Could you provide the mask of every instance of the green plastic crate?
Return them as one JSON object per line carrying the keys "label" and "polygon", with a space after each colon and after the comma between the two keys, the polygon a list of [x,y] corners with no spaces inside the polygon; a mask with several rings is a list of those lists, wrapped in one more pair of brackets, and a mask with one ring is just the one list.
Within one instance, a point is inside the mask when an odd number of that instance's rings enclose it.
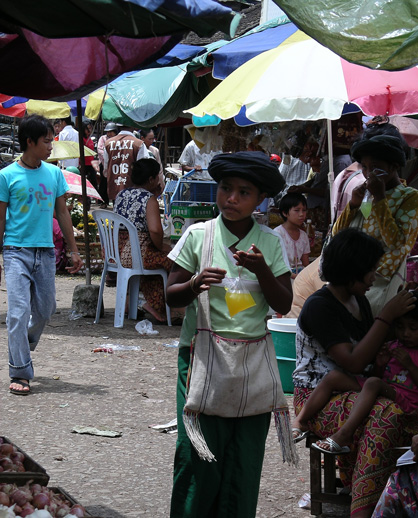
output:
{"label": "green plastic crate", "polygon": [[176,205],[172,205],[171,210],[171,239],[176,240],[180,238],[188,227],[193,224],[201,221],[205,221],[213,218],[214,216],[213,205],[198,206]]}

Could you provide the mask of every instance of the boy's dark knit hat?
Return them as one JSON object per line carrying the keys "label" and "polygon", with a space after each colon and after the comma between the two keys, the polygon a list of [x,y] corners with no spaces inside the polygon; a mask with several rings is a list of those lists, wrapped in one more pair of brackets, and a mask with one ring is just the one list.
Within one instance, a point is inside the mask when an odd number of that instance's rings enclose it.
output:
{"label": "boy's dark knit hat", "polygon": [[261,192],[266,193],[270,197],[277,195],[283,188],[286,182],[278,171],[277,166],[271,162],[268,156],[262,152],[241,151],[234,153],[225,153],[216,155],[211,161],[208,167],[208,172],[215,181],[219,183],[223,178],[232,177],[239,177],[248,180],[259,188]]}
{"label": "boy's dark knit hat", "polygon": [[353,144],[351,151],[351,156],[355,161],[360,162],[363,156],[371,156],[382,160],[389,163],[396,163],[403,167],[406,162],[406,157],[401,140],[395,136],[387,135],[376,135],[369,138],[362,138]]}

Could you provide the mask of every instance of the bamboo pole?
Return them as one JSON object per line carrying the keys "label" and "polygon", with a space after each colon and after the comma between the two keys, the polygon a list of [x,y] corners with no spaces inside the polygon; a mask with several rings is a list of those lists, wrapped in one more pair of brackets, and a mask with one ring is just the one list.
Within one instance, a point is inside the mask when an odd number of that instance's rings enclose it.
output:
{"label": "bamboo pole", "polygon": [[91,285],[90,255],[88,224],[88,208],[87,210],[88,201],[86,183],[85,161],[82,120],[82,110],[81,99],[77,99],[77,123],[79,135],[80,164],[81,174],[82,196],[83,213],[84,231],[85,253],[85,263],[86,281],[86,285]]}

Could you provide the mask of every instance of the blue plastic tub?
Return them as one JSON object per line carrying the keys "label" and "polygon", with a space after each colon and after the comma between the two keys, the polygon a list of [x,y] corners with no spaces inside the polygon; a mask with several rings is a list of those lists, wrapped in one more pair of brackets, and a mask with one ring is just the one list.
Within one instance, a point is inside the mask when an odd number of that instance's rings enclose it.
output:
{"label": "blue plastic tub", "polygon": [[294,390],[292,375],[295,369],[296,365],[296,360],[291,358],[276,356],[280,377],[282,385],[283,391],[288,394],[293,394]]}
{"label": "blue plastic tub", "polygon": [[293,383],[292,374],[296,366],[296,347],[295,343],[296,329],[296,325],[297,319],[293,318],[275,318],[267,321],[267,326],[272,336],[273,342],[275,349],[277,362],[283,391],[288,394],[293,393],[294,389]]}
{"label": "blue plastic tub", "polygon": [[297,318],[274,318],[267,321],[267,326],[272,336],[273,342],[275,347],[276,355],[282,357],[296,359],[296,348],[295,344],[296,326]]}

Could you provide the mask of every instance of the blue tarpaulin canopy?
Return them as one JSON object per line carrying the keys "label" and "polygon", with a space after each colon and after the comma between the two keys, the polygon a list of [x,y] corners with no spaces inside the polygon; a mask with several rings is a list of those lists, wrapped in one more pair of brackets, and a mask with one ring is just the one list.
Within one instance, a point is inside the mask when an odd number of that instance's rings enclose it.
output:
{"label": "blue tarpaulin canopy", "polygon": [[261,25],[255,29],[225,44],[220,48],[212,52],[213,64],[213,69],[212,74],[215,79],[224,79],[232,72],[244,63],[261,53],[277,46],[299,29],[285,17],[280,19],[276,19]]}

